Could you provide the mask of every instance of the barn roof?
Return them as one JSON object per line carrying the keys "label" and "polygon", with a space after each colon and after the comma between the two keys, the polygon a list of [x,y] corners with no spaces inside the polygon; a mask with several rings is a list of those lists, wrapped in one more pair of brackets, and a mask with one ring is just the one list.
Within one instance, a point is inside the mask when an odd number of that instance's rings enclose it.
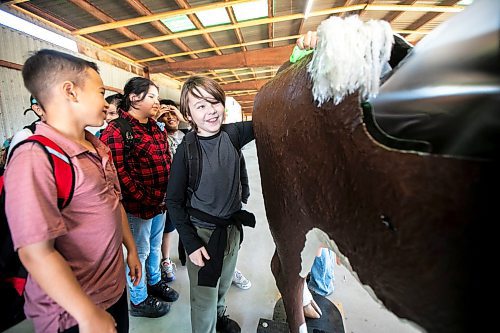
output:
{"label": "barn roof", "polygon": [[123,56],[132,62],[144,67],[151,73],[162,73],[181,82],[192,74],[208,76],[218,81],[230,96],[234,97],[242,105],[244,112],[252,112],[253,98],[260,87],[276,74],[278,67],[288,58],[298,36],[310,30],[316,30],[320,22],[333,15],[344,17],[356,14],[363,20],[380,19],[388,21],[394,30],[404,36],[410,42],[415,44],[441,23],[463,9],[458,0],[313,0],[308,16],[304,13],[309,0],[173,0],[169,1],[157,0],[17,0],[2,2],[2,7],[21,12],[93,43],[104,50]]}

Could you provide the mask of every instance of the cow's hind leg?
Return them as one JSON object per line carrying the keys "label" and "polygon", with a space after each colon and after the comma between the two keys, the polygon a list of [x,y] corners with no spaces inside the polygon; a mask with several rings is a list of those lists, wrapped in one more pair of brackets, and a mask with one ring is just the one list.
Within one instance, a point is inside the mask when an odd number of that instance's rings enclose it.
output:
{"label": "cow's hind leg", "polygon": [[271,264],[271,269],[282,297],[287,317],[287,320],[291,333],[307,333],[303,311],[303,295],[304,279],[299,275],[300,269],[300,253],[288,247],[287,250],[281,252],[281,256],[276,249]]}

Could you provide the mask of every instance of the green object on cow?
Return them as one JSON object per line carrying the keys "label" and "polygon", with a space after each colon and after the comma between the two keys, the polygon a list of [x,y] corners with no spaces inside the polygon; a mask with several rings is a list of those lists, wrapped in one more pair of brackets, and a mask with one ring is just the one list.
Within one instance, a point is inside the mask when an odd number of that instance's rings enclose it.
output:
{"label": "green object on cow", "polygon": [[295,63],[304,57],[313,52],[314,52],[314,49],[307,50],[303,49],[301,49],[297,46],[295,46],[292,53],[290,57],[290,61],[291,63]]}

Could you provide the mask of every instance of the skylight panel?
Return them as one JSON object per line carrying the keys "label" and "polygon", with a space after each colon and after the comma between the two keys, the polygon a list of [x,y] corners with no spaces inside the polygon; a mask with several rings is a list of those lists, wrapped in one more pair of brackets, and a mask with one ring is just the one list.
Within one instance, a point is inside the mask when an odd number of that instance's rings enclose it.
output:
{"label": "skylight panel", "polygon": [[267,17],[268,15],[268,7],[267,0],[258,0],[252,2],[237,4],[232,6],[236,19],[238,22]]}
{"label": "skylight panel", "polygon": [[36,25],[23,19],[1,10],[0,11],[0,24],[25,33],[48,42],[62,47],[75,52],[79,52],[78,51],[77,43],[73,40]]}
{"label": "skylight panel", "polygon": [[225,8],[218,8],[214,9],[197,12],[196,15],[203,25],[205,27],[216,26],[231,23],[230,19]]}
{"label": "skylight panel", "polygon": [[196,29],[196,28],[190,19],[185,15],[177,15],[179,16],[168,17],[170,18],[161,19],[161,22],[170,30],[175,33],[178,32]]}

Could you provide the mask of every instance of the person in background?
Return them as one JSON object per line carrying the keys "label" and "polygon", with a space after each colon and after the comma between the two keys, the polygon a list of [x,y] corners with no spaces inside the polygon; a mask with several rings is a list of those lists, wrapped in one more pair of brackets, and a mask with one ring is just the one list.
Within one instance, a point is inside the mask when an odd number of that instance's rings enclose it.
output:
{"label": "person in background", "polygon": [[[179,111],[175,102],[168,99],[162,99],[160,102],[160,107],[159,116],[157,120],[167,132],[169,145],[169,152],[172,159],[185,134],[179,130],[179,123],[182,121],[186,122]],[[172,236],[175,226],[170,217],[167,211],[162,243],[162,257],[161,264],[162,278],[169,283],[175,280],[175,264],[170,257],[170,249]]]}
{"label": "person in background", "polygon": [[[241,199],[242,203],[246,205],[248,203],[248,199],[250,195],[250,189],[249,184],[248,173],[246,167],[246,163],[242,152],[240,155],[240,177],[242,190]],[[250,280],[244,276],[240,270],[237,267],[234,272],[232,280],[232,284],[241,289],[245,290],[249,289],[252,285]]]}
{"label": "person in background", "polygon": [[29,125],[26,126],[15,134],[9,141],[5,148],[6,150],[5,162],[8,161],[11,152],[16,145],[33,135],[35,131],[37,123],[41,121],[44,122],[45,118],[44,112],[37,100],[32,94],[30,97],[30,107],[24,111],[25,116],[27,112],[32,111],[35,113],[38,118]]}
{"label": "person in background", "polygon": [[105,98],[105,99],[108,104],[106,111],[105,124],[104,122],[103,128],[99,129],[95,134],[95,136],[99,138],[102,134],[102,133],[109,123],[111,121],[119,117],[118,112],[118,106],[122,99],[123,99],[123,95],[119,93],[116,93]]}
{"label": "person in background", "polygon": [[217,331],[225,333],[235,333],[242,332],[240,326],[226,314],[225,297],[231,285],[235,269],[242,233],[242,225],[255,227],[255,217],[250,213],[242,210],[241,197],[240,158],[239,150],[254,138],[252,122],[243,122],[223,125],[225,113],[225,93],[218,83],[207,77],[194,76],[187,79],[182,87],[180,109],[182,115],[190,121],[193,131],[185,135],[196,141],[199,148],[201,171],[199,185],[195,190],[190,187],[188,164],[186,157],[186,138],[178,147],[174,159],[167,191],[167,203],[168,211],[176,226],[189,257],[187,264],[190,285],[192,333],[213,333]]}
{"label": "person in background", "polygon": [[169,152],[167,135],[158,127],[154,118],[158,111],[159,105],[158,98],[159,92],[158,88],[151,80],[141,77],[134,77],[127,82],[124,88],[124,95],[119,105],[119,117],[123,119],[129,123],[133,133],[134,143],[132,147],[125,146],[121,129],[117,121],[111,121],[101,136],[101,140],[110,147],[115,165],[117,169],[123,196],[123,201],[132,233],[137,246],[140,261],[144,272],[143,278],[136,287],[129,278],[128,283],[130,295],[131,316],[156,318],[165,315],[171,307],[167,302],[175,302],[180,295],[161,278],[160,264],[161,258],[161,245],[165,219],[165,197],[170,169],[171,158]]}
{"label": "person in background", "polygon": [[312,292],[324,297],[328,296],[332,294],[334,290],[334,269],[336,257],[333,251],[326,247],[320,247],[313,263],[310,274],[308,283],[308,287]]}
{"label": "person in background", "polygon": [[310,318],[320,318],[322,314],[321,310],[317,303],[314,300],[311,292],[324,297],[331,295],[334,289],[334,268],[336,260],[339,265],[338,259],[335,255],[334,252],[323,244],[318,249],[312,266],[304,285],[303,298],[303,308],[305,317]]}
{"label": "person in background", "polygon": [[120,201],[121,195],[116,169],[109,159],[109,149],[93,135],[85,130],[85,126],[102,126],[107,103],[104,99],[104,86],[96,64],[55,50],[40,50],[27,59],[22,70],[24,84],[43,109],[45,122],[37,123],[35,134],[45,136],[63,149],[72,162],[75,179],[74,193],[68,206],[61,210],[58,206],[52,166],[43,147],[33,142],[22,144],[14,151],[5,173],[6,213],[14,245],[23,264],[29,273],[25,291],[25,314],[32,320],[36,333],[63,332],[68,333],[127,332],[129,328],[125,272],[122,247],[122,241],[127,249],[127,260],[130,279],[135,284],[141,279],[141,269],[136,247],[129,229],[125,212]]}

